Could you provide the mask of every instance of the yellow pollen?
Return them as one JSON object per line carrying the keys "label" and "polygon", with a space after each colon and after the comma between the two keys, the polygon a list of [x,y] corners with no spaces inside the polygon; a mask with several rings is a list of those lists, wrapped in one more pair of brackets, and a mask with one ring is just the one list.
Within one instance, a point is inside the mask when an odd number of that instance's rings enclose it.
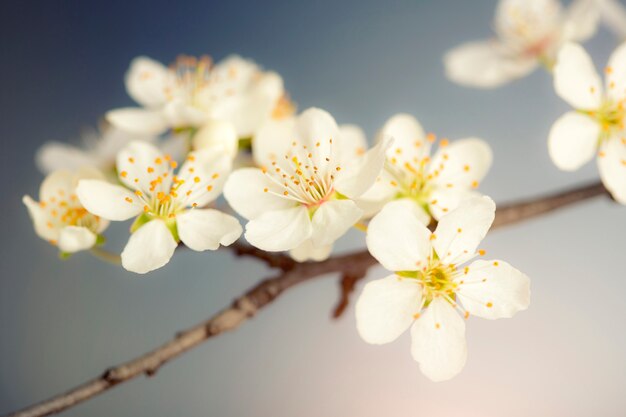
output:
{"label": "yellow pollen", "polygon": [[201,178],[200,180],[200,177],[196,176],[195,178],[194,176],[194,182],[196,183],[200,182]]}
{"label": "yellow pollen", "polygon": [[436,140],[436,135],[432,133],[428,133],[426,139],[431,143],[435,142]]}
{"label": "yellow pollen", "polygon": [[154,163],[158,165],[159,165],[163,162],[161,158],[160,157],[156,157]]}
{"label": "yellow pollen", "polygon": [[486,305],[486,307],[490,308],[493,307],[493,303],[491,302],[487,302]]}
{"label": "yellow pollen", "polygon": [[268,192],[268,188],[264,188],[264,192]]}
{"label": "yellow pollen", "polygon": [[154,172],[154,168],[152,167],[148,167],[147,170],[148,173],[152,173]]}
{"label": "yellow pollen", "polygon": [[440,329],[441,327],[440,323],[436,323],[435,326],[436,329]]}
{"label": "yellow pollen", "polygon": [[415,313],[414,315],[413,313],[413,318],[415,319],[419,319],[420,315],[420,313]]}
{"label": "yellow pollen", "polygon": [[172,161],[169,162],[172,169],[173,169],[177,168],[178,164],[177,162],[172,160]]}
{"label": "yellow pollen", "polygon": [[436,239],[436,234],[432,233],[434,234],[431,234],[429,239],[431,240],[431,241]]}
{"label": "yellow pollen", "polygon": [[143,212],[148,212],[149,210],[149,209],[148,205],[144,205],[143,210],[145,211]]}
{"label": "yellow pollen", "polygon": [[462,231],[462,228],[458,228],[457,231],[459,233],[463,232]]}
{"label": "yellow pollen", "polygon": [[441,140],[439,146],[441,147],[445,147],[449,145],[449,140],[444,138],[444,139]]}
{"label": "yellow pollen", "polygon": [[472,188],[477,188],[479,186],[479,182],[475,180],[474,180],[471,185]]}
{"label": "yellow pollen", "polygon": [[126,178],[128,174],[127,171],[122,171],[121,170],[120,175],[122,178]]}
{"label": "yellow pollen", "polygon": [[288,191],[284,191],[283,194],[284,195],[286,196],[290,194],[289,193]]}
{"label": "yellow pollen", "polygon": [[482,249],[481,248],[478,252],[480,256],[484,256],[486,253],[486,251]]}
{"label": "yellow pollen", "polygon": [[195,161],[195,156],[193,155],[188,155],[187,158],[187,160],[192,162]]}
{"label": "yellow pollen", "polygon": [[134,158],[130,157],[128,158],[128,162],[132,164],[133,163],[135,162]]}
{"label": "yellow pollen", "polygon": [[494,261],[493,264],[494,266],[498,266],[500,264],[496,261]]}
{"label": "yellow pollen", "polygon": [[463,167],[464,171],[468,172],[470,170],[470,166],[468,165],[466,165]]}
{"label": "yellow pollen", "polygon": [[128,197],[125,197],[125,201],[129,202],[127,203],[131,203],[133,202],[132,198]]}
{"label": "yellow pollen", "polygon": [[214,173],[212,176],[212,179],[216,179],[220,176],[219,175],[218,173]]}
{"label": "yellow pollen", "polygon": [[194,208],[198,206],[198,204],[194,202],[192,205],[193,209]]}

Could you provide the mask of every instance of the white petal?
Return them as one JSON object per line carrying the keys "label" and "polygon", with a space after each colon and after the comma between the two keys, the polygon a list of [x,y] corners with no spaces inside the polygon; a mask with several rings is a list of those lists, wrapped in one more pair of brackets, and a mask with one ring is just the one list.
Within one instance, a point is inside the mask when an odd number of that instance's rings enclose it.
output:
{"label": "white petal", "polygon": [[[490,147],[484,140],[476,138],[468,138],[455,141],[448,146],[442,147],[438,150],[429,166],[429,173],[434,176],[433,182],[447,188],[475,188],[486,175],[492,163],[492,152]],[[450,183],[454,187],[449,187]]]}
{"label": "white petal", "polygon": [[243,168],[233,172],[229,177],[224,187],[224,197],[232,208],[240,215],[248,219],[253,219],[269,211],[288,209],[296,204],[292,201],[281,197],[283,190],[269,179],[260,169],[252,168]]}
{"label": "white petal", "polygon": [[337,141],[337,157],[340,165],[344,166],[346,165],[356,158],[364,155],[368,147],[365,134],[359,126],[350,124],[339,125],[339,130],[340,140]]}
{"label": "white petal", "polygon": [[218,198],[221,193],[229,173],[232,166],[232,158],[224,148],[211,148],[195,151],[189,154],[187,159],[178,172],[179,181],[183,181],[176,190],[178,197],[175,199],[182,205],[188,207],[202,207]]}
{"label": "white petal", "polygon": [[461,202],[469,198],[475,197],[479,197],[481,194],[477,192],[468,190],[460,187],[455,187],[449,188],[444,186],[440,186],[432,191],[428,203],[428,208],[433,218],[438,221],[458,207]]}
{"label": "white petal", "polygon": [[626,43],[622,43],[612,54],[609,60],[606,71],[607,73],[606,79],[607,83],[607,94],[616,102],[623,101],[626,97]]}
{"label": "white petal", "polygon": [[223,148],[233,159],[236,155],[238,150],[238,139],[237,132],[231,122],[220,120],[210,120],[193,135],[193,148],[194,150],[218,148]]}
{"label": "white petal", "polygon": [[554,67],[554,85],[558,95],[576,109],[581,110],[593,110],[599,107],[601,103],[603,91],[601,81],[590,57],[587,53],[580,45],[572,43],[566,43],[558,52],[556,65]]}
{"label": "white petal", "polygon": [[146,273],[159,268],[168,263],[176,248],[177,244],[170,231],[162,220],[157,220],[150,221],[142,226],[132,234],[126,246],[121,254],[122,266],[129,271],[141,274]]}
{"label": "white petal", "polygon": [[92,248],[96,241],[96,235],[91,231],[85,227],[72,226],[68,226],[61,229],[58,242],[58,247],[62,252],[71,253]]}
{"label": "white petal", "polygon": [[368,151],[362,156],[353,158],[337,175],[335,186],[336,190],[345,195],[351,198],[357,198],[366,192],[375,182],[382,170],[386,159],[386,151],[391,146],[392,139],[388,138],[384,138],[374,147]]}
{"label": "white petal", "polygon": [[403,271],[415,271],[426,265],[427,259],[431,251],[430,239],[431,233],[422,221],[423,217],[418,208],[404,200],[389,203],[369,222],[366,240],[368,249],[373,256],[387,269],[394,272]]}
{"label": "white petal", "polygon": [[600,19],[600,11],[596,0],[574,0],[567,9],[562,31],[562,39],[572,41],[584,41],[592,37],[596,32]]}
{"label": "white petal", "polygon": [[567,171],[572,171],[578,169],[592,158],[596,150],[601,126],[588,116],[575,112],[568,112],[557,120],[552,127],[549,134],[548,145],[549,154],[552,160],[559,169]]}
{"label": "white petal", "polygon": [[509,49],[505,45],[493,40],[485,40],[465,43],[447,52],[444,58],[444,63],[447,77],[452,81],[463,86],[482,88],[494,88],[516,79],[523,77],[533,71],[537,65],[537,60],[532,57],[524,57]]}
{"label": "white petal", "polygon": [[40,201],[49,201],[52,199],[67,199],[73,194],[76,186],[76,178],[75,174],[67,170],[59,170],[51,173],[45,178],[40,187],[39,193]]}
{"label": "white petal", "polygon": [[168,128],[168,124],[161,111],[155,110],[147,110],[139,108],[120,108],[106,113],[106,119],[113,125],[121,129],[132,133],[141,134],[158,135],[165,132]]}
{"label": "white petal", "polygon": [[29,215],[33,223],[36,234],[41,238],[48,241],[57,241],[59,233],[59,224],[36,202],[29,196],[24,196],[22,200],[28,209]]}
{"label": "white petal", "polygon": [[265,123],[257,132],[252,143],[252,150],[254,159],[258,166],[269,168],[272,162],[284,157],[290,150],[295,137],[296,118],[288,118],[279,120],[271,120]]}
{"label": "white petal", "polygon": [[[359,206],[364,211],[364,215],[367,219],[371,217],[381,210],[384,205],[395,197],[398,191],[397,188],[392,185],[393,178],[384,168],[383,170],[372,186],[363,194],[355,200]],[[428,218],[430,217],[426,214]]]}
{"label": "white petal", "polygon": [[434,233],[433,240],[433,247],[444,264],[461,264],[474,256],[478,246],[487,233],[494,219],[496,206],[494,202],[489,197],[483,196],[464,200],[456,209],[442,217]]}
{"label": "white petal", "polygon": [[238,220],[234,217],[213,209],[192,209],[181,214],[176,217],[178,231],[181,241],[188,247],[196,251],[215,250],[221,245],[228,246],[238,239],[242,232],[242,228]]}
{"label": "white petal", "polygon": [[362,212],[352,200],[333,200],[323,203],[315,212],[312,219],[313,229],[311,239],[314,246],[319,247],[331,245],[333,242],[344,234],[360,219]]}
{"label": "white petal", "polygon": [[130,96],[138,103],[147,107],[153,107],[163,105],[166,101],[165,91],[167,86],[169,74],[167,68],[160,63],[147,57],[142,56],[134,58],[126,75],[125,81],[127,90]]}
{"label": "white petal", "polygon": [[208,119],[207,114],[189,103],[181,99],[174,99],[166,104],[162,110],[163,116],[167,122],[167,125],[176,128],[198,127],[204,124]]}
{"label": "white petal", "polygon": [[386,138],[392,138],[393,142],[387,150],[387,155],[390,159],[395,158],[399,161],[398,165],[402,167],[406,161],[414,165],[416,157],[419,161],[430,154],[430,142],[426,140],[425,134],[420,122],[411,115],[401,113],[393,116],[385,123],[378,136],[379,143]]}
{"label": "white petal", "polygon": [[463,306],[470,314],[487,319],[509,318],[518,312],[526,309],[530,302],[530,281],[527,276],[507,263],[499,260],[495,261],[478,260],[474,262],[466,269],[467,273],[455,280],[459,285],[457,294]]}
{"label": "white petal", "polygon": [[251,220],[246,226],[245,236],[249,243],[260,249],[268,251],[282,251],[294,249],[300,245],[307,239],[311,237],[312,231],[311,221],[307,209],[302,206],[292,208],[267,212]]}
{"label": "white petal", "polygon": [[74,170],[84,166],[96,166],[97,162],[94,157],[81,149],[67,144],[56,142],[48,142],[38,149],[35,157],[38,168],[44,173],[50,173],[57,170]]}
{"label": "white petal", "polygon": [[620,39],[626,39],[626,10],[619,0],[595,0],[600,10],[601,18],[603,22],[610,30],[614,32],[615,36]]}
{"label": "white petal", "polygon": [[357,329],[360,335],[368,344],[383,344],[391,342],[408,329],[421,309],[422,303],[421,287],[417,280],[408,278],[402,278],[396,275],[390,275],[385,278],[371,281],[365,285],[356,303],[355,309],[357,325]]}
{"label": "white petal", "polygon": [[626,204],[626,145],[622,139],[618,137],[614,137],[604,142],[600,150],[598,161],[599,172],[603,183],[617,201],[622,204]]}
{"label": "white petal", "polygon": [[320,167],[328,166],[324,158],[330,157],[332,161],[337,162],[336,155],[338,145],[333,145],[332,141],[340,140],[339,129],[333,117],[327,112],[318,108],[309,108],[302,113],[297,119],[296,124],[296,139],[300,146],[307,146],[313,153],[312,161]]}
{"label": "white petal", "polygon": [[314,246],[311,239],[306,239],[302,244],[295,248],[289,251],[290,256],[297,262],[304,262],[310,260],[318,262],[327,259],[332,251],[334,245],[330,245],[318,247]]}
{"label": "white petal", "polygon": [[[134,141],[129,144],[120,151],[117,156],[117,168],[120,181],[130,188],[141,191],[146,194],[155,194],[159,191],[169,192],[170,186],[172,180],[171,169],[170,165],[165,156],[158,148],[150,143],[143,141]],[[160,179],[156,186],[152,186],[152,181]]]}
{"label": "white petal", "polygon": [[411,329],[412,346],[411,351],[413,358],[419,363],[422,373],[430,379],[436,382],[448,380],[457,375],[464,367],[467,356],[467,349],[465,337],[465,324],[463,319],[448,302],[438,296],[430,304],[421,317],[416,320]]}
{"label": "white petal", "polygon": [[121,221],[129,219],[136,216],[141,213],[143,209],[143,205],[136,196],[124,187],[97,180],[81,180],[77,186],[76,193],[81,203],[89,212],[108,220]]}
{"label": "white petal", "polygon": [[563,19],[563,11],[559,0],[500,0],[497,7],[494,22],[496,31],[500,37],[508,43],[513,44],[519,47],[524,46],[531,46],[543,40],[549,36],[554,36],[554,32],[560,29],[560,25]]}

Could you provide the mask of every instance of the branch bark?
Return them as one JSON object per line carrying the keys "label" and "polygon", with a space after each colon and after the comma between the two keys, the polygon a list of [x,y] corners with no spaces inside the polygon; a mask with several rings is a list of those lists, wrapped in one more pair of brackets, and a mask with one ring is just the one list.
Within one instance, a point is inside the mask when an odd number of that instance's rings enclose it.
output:
{"label": "branch bark", "polygon": [[[316,263],[296,263],[286,255],[269,253],[241,244],[235,244],[233,248],[236,256],[251,256],[264,262],[271,267],[279,268],[281,272],[278,276],[263,280],[237,299],[227,308],[205,322],[179,333],[172,339],[163,345],[133,360],[111,368],[98,377],[55,397],[6,416],[7,417],[41,417],[57,413],[77,405],[117,385],[135,378],[141,375],[152,376],[166,363],[214,336],[235,329],[291,287],[314,278],[340,273],[342,277],[342,298],[334,313],[338,316],[344,311],[348,303],[348,297],[357,282],[366,275],[369,268],[377,263],[367,250],[333,257],[325,261]],[[559,193],[504,206],[498,209],[492,229],[516,223],[583,201],[608,193],[601,183],[584,186]]]}

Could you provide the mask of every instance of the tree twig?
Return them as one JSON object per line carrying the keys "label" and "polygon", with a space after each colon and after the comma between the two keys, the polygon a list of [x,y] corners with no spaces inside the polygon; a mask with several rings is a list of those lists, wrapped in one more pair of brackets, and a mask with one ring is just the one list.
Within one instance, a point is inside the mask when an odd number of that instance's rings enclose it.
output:
{"label": "tree twig", "polygon": [[[342,285],[345,297],[334,312],[339,313],[347,307],[348,296],[357,282],[366,275],[368,269],[377,263],[367,250],[333,257],[323,262],[297,264],[283,254],[270,254],[242,244],[237,244],[234,248],[237,256],[251,256],[261,260],[270,266],[279,268],[283,271],[276,277],[263,280],[237,299],[227,308],[208,320],[194,327],[179,333],[172,339],[163,345],[135,359],[107,370],[104,374],[64,393],[9,415],[11,417],[41,417],[57,413],[77,405],[117,385],[143,375],[152,376],[166,363],[210,338],[227,331],[233,330],[253,316],[289,288],[310,279],[341,273],[343,278]],[[556,194],[504,206],[498,209],[492,229],[526,220],[572,204],[599,196],[608,194],[600,183],[580,187]]]}

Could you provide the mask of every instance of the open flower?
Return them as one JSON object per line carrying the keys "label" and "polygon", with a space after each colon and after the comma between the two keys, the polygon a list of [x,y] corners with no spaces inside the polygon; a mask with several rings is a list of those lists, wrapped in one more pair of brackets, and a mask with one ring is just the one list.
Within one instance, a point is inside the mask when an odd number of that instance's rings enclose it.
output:
{"label": "open flower", "polygon": [[229,156],[211,149],[192,152],[175,176],[174,171],[176,163],[153,146],[142,142],[132,142],[117,155],[117,167],[120,180],[126,187],[97,180],[83,180],[78,183],[77,194],[80,201],[90,212],[108,220],[121,221],[138,216],[132,228],[132,234],[121,255],[122,264],[125,269],[138,273],[145,273],[163,266],[169,262],[179,241],[194,251],[215,250],[221,245],[230,245],[240,236],[242,229],[237,219],[214,209],[203,208],[220,195],[224,180],[230,170],[231,160]]}
{"label": "open flower", "polygon": [[566,44],[559,53],[557,63],[554,69],[554,83],[557,94],[577,110],[565,114],[554,123],[549,135],[548,144],[550,157],[559,169],[569,171],[576,170],[589,161],[596,153],[600,175],[605,186],[616,200],[626,205],[626,132],[624,131],[626,95],[626,44],[622,44],[612,55],[605,70],[606,76],[604,88],[590,57],[579,44]]}
{"label": "open flower", "polygon": [[212,119],[227,121],[232,123],[240,137],[250,137],[263,122],[271,117],[275,111],[282,115],[282,100],[285,94],[281,77],[273,72],[264,72],[253,62],[237,56],[231,56],[214,66],[208,56],[197,59],[193,57],[181,56],[170,69],[147,57],[139,57],[134,59],[126,76],[126,85],[129,95],[144,108],[124,108],[111,111],[106,115],[109,121],[120,128],[134,132],[160,134],[170,128],[198,128]]}
{"label": "open flower", "polygon": [[387,151],[387,158],[384,170],[372,188],[360,198],[359,203],[370,214],[377,212],[382,205],[392,200],[401,200],[406,204],[413,204],[417,206],[417,212],[425,224],[429,223],[431,216],[438,220],[446,213],[455,209],[462,200],[479,194],[475,190],[490,168],[492,160],[492,151],[485,141],[475,138],[461,139],[450,143],[445,139],[439,140],[439,148],[432,158],[430,156],[431,144],[435,142],[434,134],[425,135],[421,125],[414,117],[407,114],[398,114],[389,119],[380,132],[380,138],[390,137],[394,140],[393,144]]}
{"label": "open flower", "polygon": [[367,234],[367,246],[371,254],[387,269],[395,273],[385,278],[369,282],[364,288],[356,304],[357,329],[363,339],[370,344],[383,344],[391,342],[411,326],[411,353],[425,375],[436,382],[450,379],[461,371],[466,361],[465,323],[463,319],[473,315],[488,319],[507,318],[528,307],[530,294],[528,277],[505,262],[478,260],[462,267],[481,252],[476,249],[494,220],[495,205],[490,198],[482,196],[466,200],[456,209],[441,219],[434,233],[427,229],[415,214],[403,204],[393,203],[386,206],[370,223]]}
{"label": "open flower", "polygon": [[96,244],[98,237],[107,227],[109,222],[87,211],[78,200],[76,193],[76,187],[80,179],[103,179],[102,175],[96,169],[82,169],[76,172],[71,172],[67,170],[60,170],[49,174],[41,184],[39,195],[40,202],[36,202],[29,196],[24,196],[23,200],[33,221],[35,230],[38,236],[56,246],[64,253],[72,253],[91,248]]}
{"label": "open flower", "polygon": [[599,10],[595,0],[574,0],[565,11],[558,0],[500,0],[496,12],[494,24],[496,35],[494,39],[465,43],[448,52],[444,58],[447,76],[453,81],[462,85],[483,88],[493,88],[529,74],[540,64],[551,67],[559,47],[567,41],[583,41],[591,37],[596,31],[599,15]]}
{"label": "open flower", "polygon": [[248,220],[245,236],[252,245],[267,251],[292,251],[291,255],[297,260],[313,259],[320,260],[328,257],[334,242],[359,220],[362,214],[354,200],[364,193],[373,183],[382,168],[387,140],[367,152],[361,147],[362,156],[357,156],[355,147],[359,134],[353,129],[344,129],[345,135],[341,133],[333,117],[323,110],[313,108],[306,111],[290,123],[275,124],[271,129],[259,134],[253,143],[255,160],[262,168],[245,168],[233,172],[226,183],[224,194],[231,207]]}

